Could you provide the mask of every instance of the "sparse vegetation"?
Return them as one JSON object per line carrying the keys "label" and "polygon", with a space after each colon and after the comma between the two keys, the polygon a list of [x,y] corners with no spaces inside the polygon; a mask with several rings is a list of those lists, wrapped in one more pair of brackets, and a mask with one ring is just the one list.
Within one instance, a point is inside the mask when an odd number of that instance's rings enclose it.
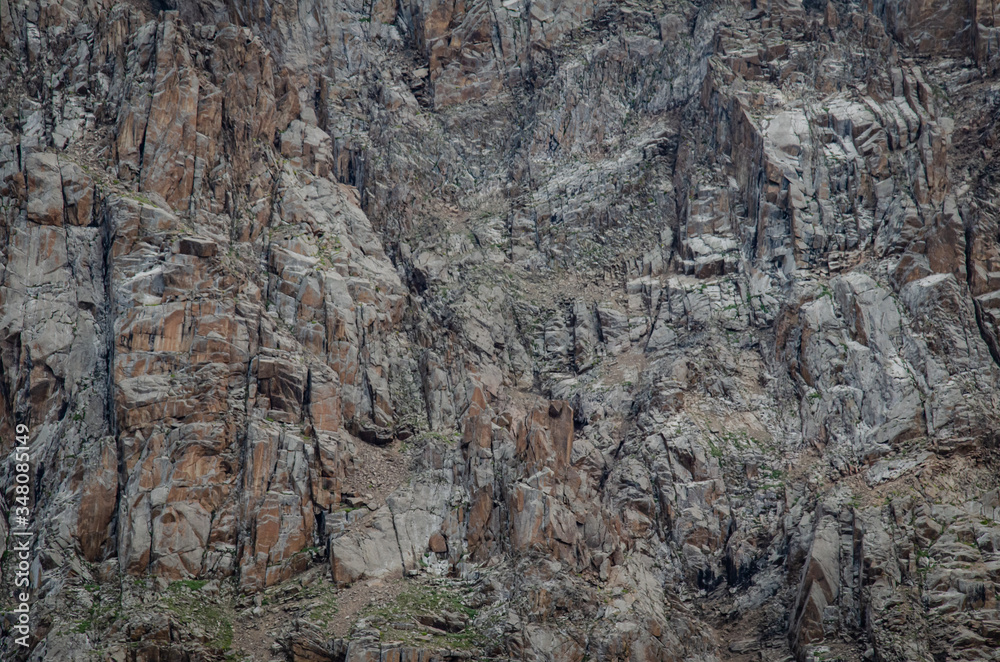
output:
{"label": "sparse vegetation", "polygon": [[[431,636],[431,642],[439,647],[463,650],[480,649],[485,643],[473,624],[478,612],[464,603],[456,590],[450,587],[428,585],[412,581],[398,596],[393,603],[366,611],[363,615],[380,629],[383,641],[413,641],[416,636]],[[421,624],[420,617],[447,612],[463,618],[467,624],[460,632],[447,632]],[[412,625],[414,629],[400,629],[404,625],[408,628]]]}
{"label": "sparse vegetation", "polygon": [[214,603],[197,594],[207,582],[203,580],[183,580],[172,583],[169,587],[164,599],[165,605],[184,625],[200,627],[209,638],[207,647],[219,651],[228,651],[232,647],[233,637],[233,615],[231,606]]}

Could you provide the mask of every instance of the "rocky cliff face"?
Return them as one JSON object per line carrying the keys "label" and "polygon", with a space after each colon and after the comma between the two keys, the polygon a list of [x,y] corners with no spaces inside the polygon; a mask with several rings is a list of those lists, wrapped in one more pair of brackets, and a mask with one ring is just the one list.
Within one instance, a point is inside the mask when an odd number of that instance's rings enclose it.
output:
{"label": "rocky cliff face", "polygon": [[[340,662],[515,658],[537,662],[821,660],[921,661],[1000,659],[1000,233],[998,149],[1000,5],[990,0],[675,0],[614,2],[570,0],[231,0],[0,0],[0,441],[7,503],[15,496],[15,424],[30,428],[33,490],[30,649],[3,638],[4,659],[135,662],[221,660]],[[14,539],[3,521],[5,587],[14,585]]]}

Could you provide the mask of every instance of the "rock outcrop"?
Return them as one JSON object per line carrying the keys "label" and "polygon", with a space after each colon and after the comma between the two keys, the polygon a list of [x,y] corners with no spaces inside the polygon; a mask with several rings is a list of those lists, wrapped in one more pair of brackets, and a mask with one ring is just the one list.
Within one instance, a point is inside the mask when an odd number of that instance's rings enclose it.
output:
{"label": "rock outcrop", "polygon": [[[31,611],[28,647],[3,637],[3,659],[124,661],[245,659],[319,662],[464,660],[478,657],[560,662],[594,660],[988,660],[997,657],[1000,583],[1000,229],[996,156],[1000,46],[993,2],[755,0],[375,2],[0,0],[0,442],[6,457],[0,476],[10,506],[21,474],[31,474]],[[31,471],[13,453],[18,425],[29,429]],[[7,552],[21,522],[0,522]],[[3,584],[12,587],[17,568],[5,562]]]}

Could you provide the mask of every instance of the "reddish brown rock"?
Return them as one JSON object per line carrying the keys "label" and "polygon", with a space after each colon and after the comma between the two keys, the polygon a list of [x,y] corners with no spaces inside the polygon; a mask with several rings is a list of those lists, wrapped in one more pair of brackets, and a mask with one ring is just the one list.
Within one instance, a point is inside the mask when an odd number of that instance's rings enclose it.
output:
{"label": "reddish brown rock", "polygon": [[25,160],[28,220],[43,225],[61,226],[63,222],[63,188],[58,161],[56,154],[40,152],[28,155]]}
{"label": "reddish brown rock", "polygon": [[68,163],[61,166],[60,171],[65,209],[65,216],[68,224],[76,226],[84,226],[91,225],[94,203],[94,183],[92,178],[80,167],[75,164]]}
{"label": "reddish brown rock", "polygon": [[92,562],[101,560],[110,533],[109,528],[117,507],[118,481],[117,450],[112,438],[103,438],[100,443],[98,456],[94,465],[85,471],[81,494],[78,516],[78,536],[84,557]]}
{"label": "reddish brown rock", "polygon": [[340,429],[342,415],[340,404],[340,387],[338,375],[326,365],[310,366],[308,377],[309,399],[309,416],[315,429],[320,432],[335,433]]}
{"label": "reddish brown rock", "polygon": [[523,454],[529,471],[536,471],[546,466],[550,466],[559,472],[568,466],[571,457],[574,431],[573,422],[573,410],[566,401],[553,401],[546,407],[540,407],[531,413],[518,433],[518,452]]}
{"label": "reddish brown rock", "polygon": [[439,533],[435,533],[429,538],[428,546],[431,551],[437,553],[446,553],[448,549],[447,543],[444,537]]}
{"label": "reddish brown rock", "polygon": [[201,258],[215,256],[217,249],[217,244],[213,241],[205,239],[189,237],[178,241],[176,252],[185,255],[189,255]]}
{"label": "reddish brown rock", "polygon": [[156,78],[152,91],[152,98],[144,132],[140,182],[141,190],[154,192],[162,197],[174,210],[186,209],[193,187],[197,125],[199,79],[186,45],[179,31],[177,13],[167,12],[158,27],[155,66]]}

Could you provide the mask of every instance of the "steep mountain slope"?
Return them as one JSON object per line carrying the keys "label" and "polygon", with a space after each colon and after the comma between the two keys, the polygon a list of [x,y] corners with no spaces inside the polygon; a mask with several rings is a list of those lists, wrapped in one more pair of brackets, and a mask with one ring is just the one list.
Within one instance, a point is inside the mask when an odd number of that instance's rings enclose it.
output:
{"label": "steep mountain slope", "polygon": [[[534,660],[1000,660],[1000,230],[994,146],[1000,105],[1000,47],[993,0],[583,2],[579,0],[436,1],[0,0],[0,263],[0,477],[11,508],[18,493],[17,425],[28,427],[32,462],[30,646],[0,642],[5,660],[288,660],[297,662],[495,658]],[[5,610],[16,608],[18,520],[3,521]]]}

